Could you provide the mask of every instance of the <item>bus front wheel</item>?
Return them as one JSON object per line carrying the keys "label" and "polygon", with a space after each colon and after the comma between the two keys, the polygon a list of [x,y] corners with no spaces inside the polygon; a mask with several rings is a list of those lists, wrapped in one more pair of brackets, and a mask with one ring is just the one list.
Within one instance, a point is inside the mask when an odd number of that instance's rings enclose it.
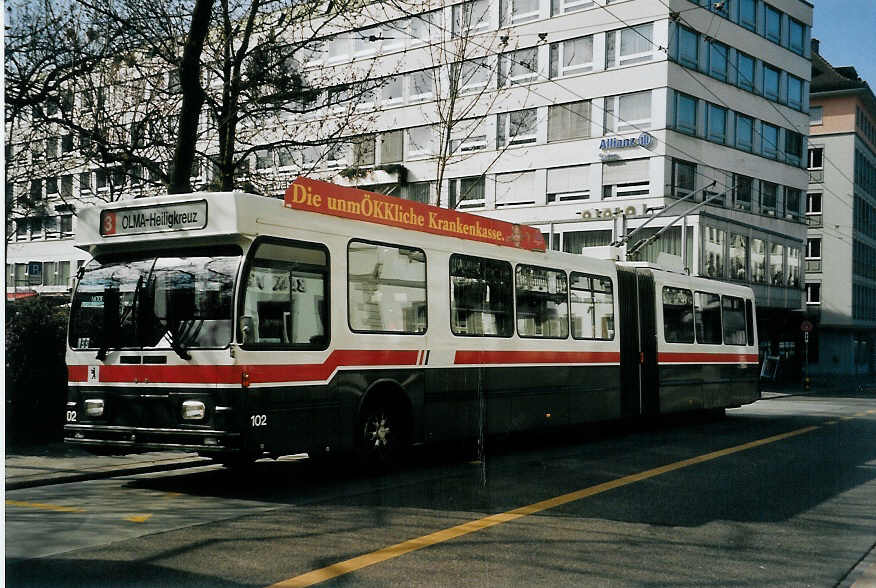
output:
{"label": "bus front wheel", "polygon": [[381,402],[365,406],[362,411],[359,422],[358,431],[358,443],[357,452],[361,465],[381,469],[385,469],[397,464],[401,459],[408,443],[406,429],[402,416],[402,412],[390,405]]}

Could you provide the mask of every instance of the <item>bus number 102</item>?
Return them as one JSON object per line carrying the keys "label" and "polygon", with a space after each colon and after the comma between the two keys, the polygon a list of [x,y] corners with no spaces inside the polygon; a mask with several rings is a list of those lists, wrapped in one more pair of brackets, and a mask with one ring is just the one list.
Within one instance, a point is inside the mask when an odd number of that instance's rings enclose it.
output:
{"label": "bus number 102", "polygon": [[250,418],[252,427],[260,427],[267,426],[267,416],[263,414],[258,415],[251,415]]}

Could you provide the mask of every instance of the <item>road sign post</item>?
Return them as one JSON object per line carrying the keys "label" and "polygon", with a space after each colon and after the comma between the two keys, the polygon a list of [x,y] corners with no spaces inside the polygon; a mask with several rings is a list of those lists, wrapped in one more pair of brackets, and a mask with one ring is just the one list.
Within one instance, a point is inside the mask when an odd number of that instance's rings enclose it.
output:
{"label": "road sign post", "polygon": [[808,363],[809,365],[808,350],[810,333],[814,327],[813,323],[807,320],[801,322],[800,328],[804,336],[804,390],[809,388]]}

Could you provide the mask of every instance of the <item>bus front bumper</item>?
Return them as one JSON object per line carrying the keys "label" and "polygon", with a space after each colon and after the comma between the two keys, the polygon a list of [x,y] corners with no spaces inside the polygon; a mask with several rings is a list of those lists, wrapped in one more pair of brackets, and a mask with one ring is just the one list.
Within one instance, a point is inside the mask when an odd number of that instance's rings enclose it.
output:
{"label": "bus front bumper", "polygon": [[153,428],[79,424],[66,424],[64,428],[64,441],[68,444],[96,448],[112,448],[134,453],[139,451],[160,450],[195,451],[205,453],[240,453],[240,433],[219,430],[201,429],[195,430],[187,429]]}

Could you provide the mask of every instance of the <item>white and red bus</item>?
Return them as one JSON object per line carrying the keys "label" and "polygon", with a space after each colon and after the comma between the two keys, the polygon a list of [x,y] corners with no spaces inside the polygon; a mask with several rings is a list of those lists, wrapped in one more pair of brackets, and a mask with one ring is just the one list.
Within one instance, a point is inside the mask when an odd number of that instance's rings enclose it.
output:
{"label": "white and red bus", "polygon": [[760,398],[754,296],[748,287],[546,249],[536,229],[299,177],[281,200],[238,193],[201,193],[139,200],[83,210],[76,244],[94,257],[80,272],[72,301],[67,358],[70,379],[64,440],[97,451],[130,452],[159,449],[195,451],[229,462],[304,452],[319,455],[357,451],[376,460],[389,459],[408,445],[582,423],[742,405]]}

